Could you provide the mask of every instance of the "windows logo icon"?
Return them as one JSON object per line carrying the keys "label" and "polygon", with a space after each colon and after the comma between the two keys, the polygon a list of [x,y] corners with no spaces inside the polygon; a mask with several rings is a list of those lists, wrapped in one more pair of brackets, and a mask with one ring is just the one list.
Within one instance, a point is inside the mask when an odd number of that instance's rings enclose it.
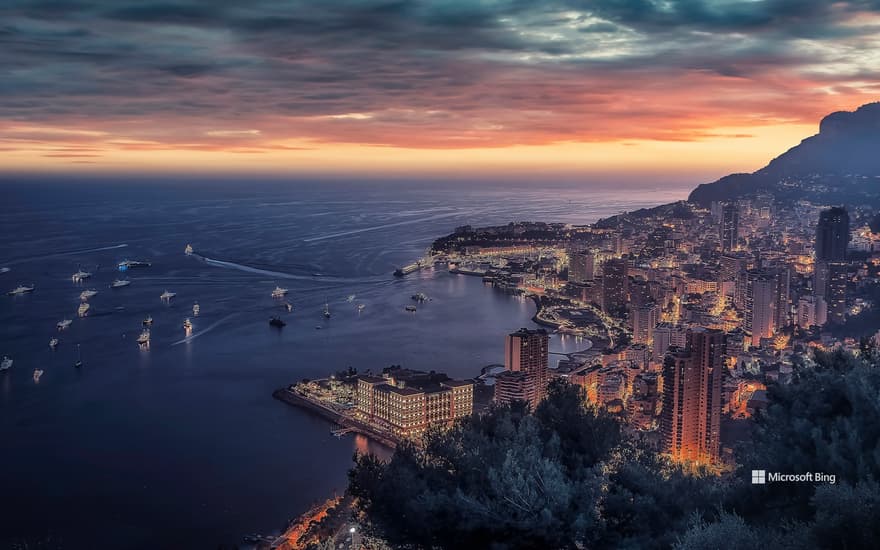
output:
{"label": "windows logo icon", "polygon": [[766,484],[766,470],[751,470],[751,484]]}

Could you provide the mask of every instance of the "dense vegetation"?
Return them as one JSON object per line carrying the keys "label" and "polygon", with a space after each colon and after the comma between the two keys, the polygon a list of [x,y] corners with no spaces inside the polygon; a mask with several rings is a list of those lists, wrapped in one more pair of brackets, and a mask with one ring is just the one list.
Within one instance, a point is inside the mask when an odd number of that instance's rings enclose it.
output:
{"label": "dense vegetation", "polygon": [[[428,433],[424,446],[402,445],[387,464],[369,455],[359,455],[350,474],[350,491],[373,530],[395,547],[408,548],[744,548],[868,548],[880,539],[880,405],[880,372],[876,352],[868,345],[859,359],[841,352],[817,355],[814,362],[798,366],[792,384],[769,387],[771,404],[756,422],[752,446],[742,451],[739,470],[720,477],[672,464],[642,443],[625,438],[616,420],[599,410],[585,407],[580,389],[558,381],[551,384],[549,396],[532,415],[521,405],[499,407],[464,421],[451,430]],[[784,483],[751,486],[751,468],[790,473],[823,472],[836,475],[836,484]]]}

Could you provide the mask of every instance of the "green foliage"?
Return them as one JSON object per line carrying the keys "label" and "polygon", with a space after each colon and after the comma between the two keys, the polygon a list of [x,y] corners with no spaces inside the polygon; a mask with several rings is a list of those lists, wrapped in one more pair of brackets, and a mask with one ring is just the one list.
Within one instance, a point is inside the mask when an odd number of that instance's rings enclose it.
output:
{"label": "green foliage", "polygon": [[[402,444],[388,464],[369,456],[357,456],[348,487],[376,530],[395,548],[619,548],[644,549],[673,547],[683,550],[710,548],[869,548],[880,539],[880,420],[880,368],[876,351],[865,344],[858,357],[843,352],[817,353],[815,361],[796,364],[792,383],[768,387],[769,407],[756,421],[752,442],[738,454],[743,462],[737,471],[721,477],[675,465],[640,442],[625,439],[616,420],[601,411],[585,406],[581,389],[558,381],[551,384],[548,397],[532,415],[522,403],[500,407],[462,421],[451,429],[428,432],[423,445]],[[787,473],[821,472],[836,475],[836,484],[794,483],[751,484],[750,469]]]}

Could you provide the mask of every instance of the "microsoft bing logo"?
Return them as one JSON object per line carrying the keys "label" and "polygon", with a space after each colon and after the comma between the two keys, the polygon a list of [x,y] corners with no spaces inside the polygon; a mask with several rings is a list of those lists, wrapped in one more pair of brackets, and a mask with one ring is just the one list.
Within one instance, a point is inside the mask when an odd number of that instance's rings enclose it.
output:
{"label": "microsoft bing logo", "polygon": [[766,470],[751,470],[751,484],[766,484]]}

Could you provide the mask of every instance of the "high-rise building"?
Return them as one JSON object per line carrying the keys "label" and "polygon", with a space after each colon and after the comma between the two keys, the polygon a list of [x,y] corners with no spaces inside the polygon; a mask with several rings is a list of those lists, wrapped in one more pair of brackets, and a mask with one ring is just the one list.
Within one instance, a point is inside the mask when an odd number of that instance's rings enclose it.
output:
{"label": "high-rise building", "polygon": [[827,320],[836,324],[842,324],[846,319],[847,252],[850,237],[849,228],[849,216],[845,208],[835,207],[821,212],[816,231],[814,277],[813,287],[815,295],[827,312]]}
{"label": "high-rise building", "polygon": [[686,339],[687,329],[680,325],[674,325],[670,323],[661,323],[656,326],[653,331],[653,362],[656,364],[662,364],[667,353],[670,347],[676,347],[683,348],[686,344]]}
{"label": "high-rise building", "polygon": [[[725,294],[734,298],[733,302],[735,306],[741,309],[745,307],[745,293],[746,289],[745,280],[745,274],[747,270],[752,268],[755,260],[748,254],[740,252],[741,253],[727,253],[722,255],[720,259],[719,282],[722,283],[722,289],[727,289]],[[728,282],[732,282],[732,285],[723,285]]]}
{"label": "high-rise building", "polygon": [[630,310],[630,322],[633,333],[632,342],[642,344],[650,344],[653,340],[653,334],[654,328],[658,321],[659,313],[659,307],[653,303],[647,303],[642,305],[633,305]]}
{"label": "high-rise building", "polygon": [[549,335],[545,329],[530,330],[523,328],[518,331],[507,335],[505,341],[505,372],[496,378],[495,401],[503,403],[519,400],[528,402],[533,411],[545,396],[549,377]]}
{"label": "high-rise building", "polygon": [[719,457],[721,401],[724,348],[724,332],[717,330],[693,329],[688,332],[686,347],[670,353],[665,361],[663,373],[663,409],[661,413],[660,426],[667,450],[675,460],[705,463],[715,462]]}
{"label": "high-rise building", "polygon": [[726,203],[722,207],[721,215],[720,234],[721,248],[723,252],[735,251],[738,245],[739,231],[739,208],[736,201],[731,201]]}
{"label": "high-rise building", "polygon": [[747,282],[745,317],[745,329],[750,338],[753,346],[759,346],[762,338],[769,338],[776,334],[778,317],[777,311],[781,301],[780,294],[780,275],[778,271],[767,269],[754,269],[748,271],[746,276]]}
{"label": "high-rise building", "polygon": [[846,261],[846,254],[850,236],[849,227],[849,216],[847,210],[841,207],[835,207],[821,212],[817,226],[815,249],[817,261],[832,262],[841,262]]}
{"label": "high-rise building", "polygon": [[572,252],[569,256],[569,281],[577,283],[585,283],[594,280],[596,273],[596,255],[594,251],[590,250]]}
{"label": "high-rise building", "polygon": [[604,262],[603,266],[602,285],[602,310],[607,314],[617,315],[626,310],[628,285],[627,264],[626,259],[621,258],[619,259],[610,259]]}

